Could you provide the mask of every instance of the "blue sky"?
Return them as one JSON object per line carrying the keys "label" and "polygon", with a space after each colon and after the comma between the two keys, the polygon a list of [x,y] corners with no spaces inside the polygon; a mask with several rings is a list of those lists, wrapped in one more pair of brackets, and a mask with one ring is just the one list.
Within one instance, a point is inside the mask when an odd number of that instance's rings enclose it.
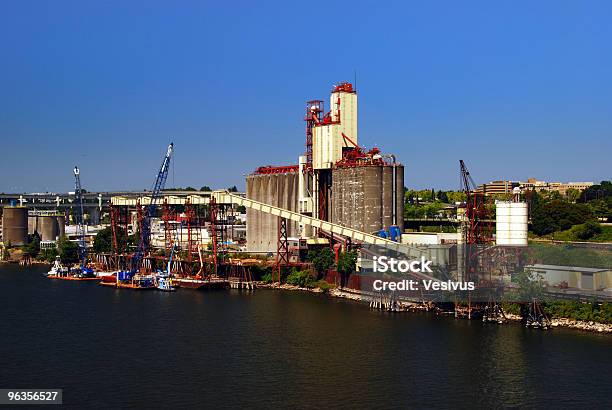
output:
{"label": "blue sky", "polygon": [[90,190],[141,189],[151,186],[168,142],[175,141],[176,151],[168,185],[183,186],[244,187],[244,176],[260,165],[295,163],[304,149],[303,102],[317,97],[327,101],[332,83],[352,79],[356,70],[360,109],[360,144],[396,154],[406,167],[407,187],[454,189],[459,188],[458,160],[464,158],[477,183],[503,178],[523,180],[531,176],[549,180],[573,181],[610,179],[612,143],[612,3],[603,1],[473,1],[327,2],[85,1],[0,1],[0,192],[72,190],[72,167],[79,165],[84,187]]}

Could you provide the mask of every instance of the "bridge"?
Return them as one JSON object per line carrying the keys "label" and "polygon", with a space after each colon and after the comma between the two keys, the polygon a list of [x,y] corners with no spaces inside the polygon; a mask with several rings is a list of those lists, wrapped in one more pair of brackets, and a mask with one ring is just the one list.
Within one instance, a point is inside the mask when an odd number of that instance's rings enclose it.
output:
{"label": "bridge", "polygon": [[[75,206],[75,192],[59,193],[45,192],[47,193],[0,193],[0,208],[13,205],[13,204],[26,206],[31,210],[39,211],[44,210],[57,210],[63,212],[70,210]],[[147,191],[107,191],[103,192],[87,192],[83,193],[83,205],[85,213],[89,215],[89,224],[99,224],[102,212],[108,209],[112,202],[112,198],[123,198],[124,204],[132,206],[136,205],[138,199],[147,197],[151,193]],[[203,198],[210,198],[211,191],[200,191],[168,190],[163,193],[164,197],[172,204],[184,203],[186,197],[200,198],[198,203],[205,203]],[[244,193],[237,193],[237,195],[244,195]],[[146,204],[144,201],[140,204]]]}

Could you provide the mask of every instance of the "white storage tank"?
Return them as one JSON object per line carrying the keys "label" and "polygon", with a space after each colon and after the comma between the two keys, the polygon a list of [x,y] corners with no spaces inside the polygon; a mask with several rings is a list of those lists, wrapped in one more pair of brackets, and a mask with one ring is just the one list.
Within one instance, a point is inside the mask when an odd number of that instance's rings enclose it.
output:
{"label": "white storage tank", "polygon": [[527,235],[528,229],[528,211],[527,204],[522,202],[496,201],[496,244],[504,246],[528,246],[528,240]]}

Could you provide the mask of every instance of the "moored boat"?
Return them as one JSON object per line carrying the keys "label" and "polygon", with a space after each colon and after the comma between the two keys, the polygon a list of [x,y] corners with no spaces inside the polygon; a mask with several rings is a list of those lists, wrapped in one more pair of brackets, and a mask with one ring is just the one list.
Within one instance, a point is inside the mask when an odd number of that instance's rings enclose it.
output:
{"label": "moored boat", "polygon": [[171,277],[169,275],[163,274],[159,274],[155,276],[156,289],[163,291],[174,291],[175,289],[173,285],[173,281]]}

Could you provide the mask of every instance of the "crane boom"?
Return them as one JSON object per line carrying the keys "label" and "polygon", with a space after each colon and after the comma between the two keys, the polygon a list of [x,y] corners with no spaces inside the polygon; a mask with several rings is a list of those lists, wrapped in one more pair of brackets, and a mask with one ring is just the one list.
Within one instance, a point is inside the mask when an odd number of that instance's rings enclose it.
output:
{"label": "crane boom", "polygon": [[76,165],[73,170],[75,178],[75,200],[77,204],[78,208],[75,214],[76,223],[77,227],[78,242],[79,248],[78,252],[82,271],[86,266],[86,254],[85,241],[84,218],[84,212],[82,192],[80,178],[80,170]]}
{"label": "crane boom", "polygon": [[151,217],[155,215],[157,208],[157,203],[160,199],[162,190],[164,189],[168,174],[170,162],[173,152],[173,143],[170,143],[157,175],[151,195],[151,200],[144,215],[142,222],[140,239],[138,247],[132,259],[132,264],[130,272],[130,276],[132,276],[139,270],[141,261],[145,253],[150,247],[151,225]]}

